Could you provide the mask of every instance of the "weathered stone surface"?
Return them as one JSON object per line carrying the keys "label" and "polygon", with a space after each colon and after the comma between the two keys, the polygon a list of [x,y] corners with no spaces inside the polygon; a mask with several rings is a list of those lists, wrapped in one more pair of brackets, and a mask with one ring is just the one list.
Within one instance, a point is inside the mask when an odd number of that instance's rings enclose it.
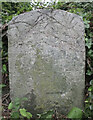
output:
{"label": "weathered stone surface", "polygon": [[25,96],[29,98],[28,103],[25,103],[26,109],[36,112],[46,111],[53,108],[65,114],[74,106],[81,108],[83,108],[83,99],[85,79],[85,54],[84,31],[84,25],[82,20],[80,16],[60,10],[41,10],[37,9],[39,10],[34,10],[30,12],[24,13],[12,19],[12,20],[9,24],[8,36],[9,44],[8,54],[9,56],[9,71],[10,85],[11,91],[10,91],[12,99],[17,97],[21,98]]}

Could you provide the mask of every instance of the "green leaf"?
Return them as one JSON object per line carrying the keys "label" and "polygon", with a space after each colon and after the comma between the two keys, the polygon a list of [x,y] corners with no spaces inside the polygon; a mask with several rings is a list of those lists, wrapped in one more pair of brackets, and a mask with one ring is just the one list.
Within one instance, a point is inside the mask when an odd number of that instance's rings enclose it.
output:
{"label": "green leaf", "polygon": [[91,74],[92,76],[92,71],[91,70],[87,70],[87,73],[86,74],[90,76]]}
{"label": "green leaf", "polygon": [[88,89],[89,92],[91,92],[93,88],[92,87],[91,85]]}
{"label": "green leaf", "polygon": [[90,105],[89,109],[90,107],[90,110],[93,110],[93,105]]}
{"label": "green leaf", "polygon": [[90,83],[90,85],[93,85],[93,80],[91,80]]}
{"label": "green leaf", "polygon": [[85,37],[86,44],[86,48],[87,46],[89,50],[91,48],[93,43],[92,44],[92,39],[86,38]]}
{"label": "green leaf", "polygon": [[19,109],[20,113],[23,117],[26,117],[27,115],[26,111],[23,107],[23,109]]}
{"label": "green leaf", "polygon": [[93,57],[93,50],[91,48],[88,52],[88,55],[92,57]]}
{"label": "green leaf", "polygon": [[19,109],[20,113],[23,117],[27,117],[28,119],[32,118],[32,114],[30,112],[26,112],[26,109],[22,108],[24,109]]}
{"label": "green leaf", "polygon": [[8,107],[8,108],[10,111],[13,107],[13,103],[11,102]]}
{"label": "green leaf", "polygon": [[68,113],[67,117],[72,119],[73,117],[73,119],[77,118],[81,119],[83,115],[83,114],[82,110],[76,107],[72,108],[72,110]]}
{"label": "green leaf", "polygon": [[32,118],[32,114],[30,112],[26,112],[27,116],[28,119]]}
{"label": "green leaf", "polygon": [[1,84],[0,85],[0,89],[6,86],[7,85]]}
{"label": "green leaf", "polygon": [[87,101],[86,99],[85,103],[89,103],[88,99]]}
{"label": "green leaf", "polygon": [[7,70],[5,63],[3,66],[3,71],[6,72]]}

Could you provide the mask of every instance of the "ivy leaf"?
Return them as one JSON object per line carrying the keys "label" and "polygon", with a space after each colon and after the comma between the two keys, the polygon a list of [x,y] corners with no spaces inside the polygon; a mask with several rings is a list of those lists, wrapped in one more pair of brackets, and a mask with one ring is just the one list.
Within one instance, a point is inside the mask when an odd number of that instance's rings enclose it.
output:
{"label": "ivy leaf", "polygon": [[26,112],[27,116],[28,119],[32,118],[32,114],[30,112]]}
{"label": "ivy leaf", "polygon": [[6,72],[7,70],[5,63],[3,66],[3,71]]}
{"label": "ivy leaf", "polygon": [[91,85],[88,89],[89,92],[91,92],[93,88],[92,87]]}
{"label": "ivy leaf", "polygon": [[82,110],[76,107],[72,108],[72,110],[68,113],[67,117],[73,119],[77,118],[81,119],[83,115],[83,114]]}
{"label": "ivy leaf", "polygon": [[90,83],[90,85],[93,85],[93,80],[91,80]]}
{"label": "ivy leaf", "polygon": [[92,44],[92,39],[85,38],[86,44],[86,48],[87,46],[89,50],[91,48],[93,43]]}
{"label": "ivy leaf", "polygon": [[85,103],[89,103],[88,99],[87,101],[86,99]]}
{"label": "ivy leaf", "polygon": [[91,74],[92,76],[92,71],[91,70],[87,70],[87,73],[86,74],[90,76]]}
{"label": "ivy leaf", "polygon": [[0,89],[6,86],[7,85],[1,84],[0,85]]}
{"label": "ivy leaf", "polygon": [[90,110],[93,110],[93,105],[90,105],[89,109],[90,107]]}
{"label": "ivy leaf", "polygon": [[23,117],[27,117],[27,114],[25,109],[23,108],[24,109],[19,109],[20,113]]}
{"label": "ivy leaf", "polygon": [[93,57],[93,50],[91,48],[88,52],[88,56],[91,57]]}
{"label": "ivy leaf", "polygon": [[8,108],[10,111],[13,107],[13,103],[11,102],[8,107]]}
{"label": "ivy leaf", "polygon": [[23,117],[27,117],[28,119],[32,118],[32,114],[30,112],[26,112],[26,109],[22,108],[24,109],[19,109],[20,113]]}

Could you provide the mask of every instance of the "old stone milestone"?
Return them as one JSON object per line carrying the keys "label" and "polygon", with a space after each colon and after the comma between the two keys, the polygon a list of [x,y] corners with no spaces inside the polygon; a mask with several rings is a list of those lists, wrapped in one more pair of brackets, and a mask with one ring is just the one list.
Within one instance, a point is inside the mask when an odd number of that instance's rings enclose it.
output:
{"label": "old stone milestone", "polygon": [[29,112],[36,113],[47,111],[51,109],[55,109],[63,114],[67,114],[72,107],[76,107],[83,108],[83,99],[85,79],[85,54],[84,31],[84,26],[82,18],[78,15],[61,10],[36,9],[32,11],[21,14],[15,17],[10,21],[8,29],[8,45],[9,67],[10,90],[11,99],[26,97],[28,98],[28,101],[24,102],[24,105]]}

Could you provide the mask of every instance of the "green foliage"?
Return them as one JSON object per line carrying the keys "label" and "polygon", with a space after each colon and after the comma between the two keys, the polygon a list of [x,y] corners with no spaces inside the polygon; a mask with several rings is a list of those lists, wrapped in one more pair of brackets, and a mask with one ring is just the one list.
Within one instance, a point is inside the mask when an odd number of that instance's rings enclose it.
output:
{"label": "green foliage", "polygon": [[3,71],[1,72],[6,73],[7,71],[7,69],[6,64],[3,64],[2,69]]}
{"label": "green foliage", "polygon": [[18,118],[24,118],[24,117],[29,119],[32,118],[32,114],[29,112],[27,112],[25,108],[21,108],[21,103],[25,100],[27,100],[27,98],[23,98],[23,99],[16,98],[14,101],[9,104],[8,109],[11,110],[11,118],[15,119],[14,118],[20,119]]}
{"label": "green foliage", "polygon": [[91,49],[93,45],[92,39],[90,38],[91,39],[85,38],[86,46],[88,49]]}
{"label": "green foliage", "polygon": [[91,80],[90,83],[90,87],[88,89],[89,95],[85,102],[86,103],[85,110],[85,114],[86,112],[85,117],[89,118],[93,118],[93,80]]}
{"label": "green foliage", "polygon": [[13,107],[13,103],[11,102],[8,107],[8,108],[10,111]]}
{"label": "green foliage", "polygon": [[[32,118],[32,114],[30,112],[26,112],[28,111],[24,108],[21,108],[21,103],[25,100],[27,100],[27,98],[23,98],[23,99],[16,98],[14,101],[9,104],[8,109],[11,110],[11,118],[16,119],[25,118],[29,119]],[[42,119],[46,120],[48,119],[51,120],[52,118],[53,112],[54,114],[53,110],[51,110],[46,112],[45,112],[41,114],[37,114],[38,117],[37,120],[44,120]]]}
{"label": "green foliage", "polygon": [[55,111],[51,110],[46,112],[45,112],[41,114],[36,114],[40,117],[39,118],[38,120],[48,120],[46,119],[51,120],[54,112]]}
{"label": "green foliage", "polygon": [[28,118],[28,119],[32,118],[32,114],[31,113],[26,111],[26,109],[22,108],[24,109],[19,109],[21,115],[24,117]]}
{"label": "green foliage", "polygon": [[0,89],[6,86],[7,85],[1,84],[0,85]]}
{"label": "green foliage", "polygon": [[8,107],[9,110],[11,110],[11,118],[20,118],[19,110],[20,106],[21,103],[20,103],[19,99],[14,100],[16,101],[10,103]]}
{"label": "green foliage", "polygon": [[93,73],[93,71],[92,71],[89,69],[88,68],[86,75],[91,76]]}
{"label": "green foliage", "polygon": [[76,107],[73,107],[75,108],[71,108],[73,109],[68,113],[67,118],[76,119],[76,118],[80,120],[81,118],[82,120],[83,114],[82,110]]}
{"label": "green foliage", "polygon": [[22,2],[18,3],[17,1],[17,3],[9,2],[2,2],[2,22],[3,24],[7,23],[15,16],[28,11],[32,10],[32,8],[29,2]]}

